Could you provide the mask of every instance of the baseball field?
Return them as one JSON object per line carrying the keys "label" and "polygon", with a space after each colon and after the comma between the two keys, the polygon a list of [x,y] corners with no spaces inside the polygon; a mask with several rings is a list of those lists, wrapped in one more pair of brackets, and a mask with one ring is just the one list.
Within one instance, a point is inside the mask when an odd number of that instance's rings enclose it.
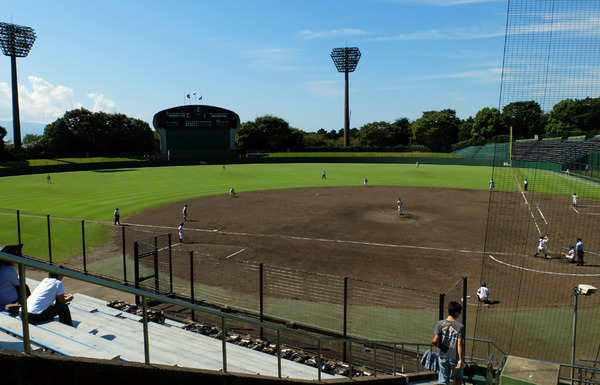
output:
{"label": "baseball field", "polygon": [[[500,339],[511,347],[517,339],[531,338],[536,343],[545,343],[548,333],[535,333],[536,322],[551,313],[562,326],[570,313],[572,283],[585,277],[592,284],[598,281],[600,267],[594,256],[599,247],[592,231],[585,234],[590,255],[584,276],[560,258],[560,253],[583,227],[596,230],[597,186],[574,178],[563,180],[561,175],[543,174],[535,171],[462,166],[399,164],[286,164],[210,165],[126,169],[52,174],[52,184],[46,182],[46,174],[0,178],[0,187],[4,190],[0,224],[5,244],[16,243],[14,211],[19,209],[23,217],[33,214],[81,220],[99,225],[86,231],[86,247],[110,243],[114,208],[119,208],[124,226],[172,234],[174,242],[178,243],[177,227],[183,221],[181,211],[184,204],[188,204],[188,217],[184,224],[184,243],[176,246],[218,257],[257,262],[309,272],[335,275],[434,292],[444,292],[464,275],[469,279],[467,306],[472,306],[470,332],[493,339],[500,331]],[[46,219],[25,220],[24,253],[42,257],[47,256]],[[53,219],[53,243],[57,245],[80,244],[79,221],[57,221]],[[538,234],[543,231],[551,237],[550,260],[534,258]],[[492,291],[493,304],[482,306],[476,302],[475,292],[481,280],[486,280]],[[68,260],[77,252],[65,248],[53,252],[53,261]],[[578,190],[583,202],[575,214],[570,207],[570,194]],[[175,275],[184,274],[188,267],[183,263],[175,263]],[[562,340],[568,340],[569,330],[552,330]],[[522,192],[521,179],[530,179],[530,191]],[[403,215],[398,214],[396,203],[400,197],[404,204]],[[495,191],[490,195],[489,181],[494,176]],[[521,325],[529,325],[514,332],[516,318]],[[588,339],[589,351],[600,344]],[[235,188],[236,198],[229,197],[229,188]],[[592,297],[586,302],[597,305],[597,300]]]}

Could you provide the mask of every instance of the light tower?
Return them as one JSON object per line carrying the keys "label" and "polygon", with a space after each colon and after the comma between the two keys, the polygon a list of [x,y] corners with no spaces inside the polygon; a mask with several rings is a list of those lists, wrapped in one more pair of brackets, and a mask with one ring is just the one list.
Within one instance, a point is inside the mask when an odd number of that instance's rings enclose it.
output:
{"label": "light tower", "polygon": [[344,48],[336,48],[332,50],[331,57],[338,71],[339,72],[345,72],[345,87],[344,130],[344,146],[349,147],[349,73],[354,72],[361,56],[360,50],[356,47],[346,47]]}
{"label": "light tower", "polygon": [[21,149],[21,135],[19,111],[18,90],[16,59],[18,57],[26,57],[28,54],[36,38],[35,32],[32,28],[28,27],[5,23],[0,23],[0,44],[3,55],[11,57],[12,89],[13,119],[14,139],[14,147],[17,151]]}

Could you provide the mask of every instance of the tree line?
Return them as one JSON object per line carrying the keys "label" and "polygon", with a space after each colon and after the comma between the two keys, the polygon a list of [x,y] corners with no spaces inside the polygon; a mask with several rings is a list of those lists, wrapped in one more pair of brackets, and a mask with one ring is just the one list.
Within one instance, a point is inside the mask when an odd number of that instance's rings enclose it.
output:
{"label": "tree line", "polygon": [[[544,113],[536,101],[521,101],[508,104],[501,109],[484,107],[475,116],[464,119],[457,118],[455,110],[425,111],[420,118],[411,121],[407,118],[399,118],[392,122],[377,121],[349,130],[350,146],[344,147],[344,129],[326,131],[323,127],[315,132],[306,132],[292,127],[282,118],[266,115],[241,124],[235,139],[236,149],[241,155],[252,152],[311,151],[347,151],[450,152],[472,145],[508,141],[511,126],[514,139],[580,136],[592,137],[600,134],[600,98],[565,99],[555,105],[551,111]],[[89,111],[82,108],[69,111],[45,127],[43,135],[28,134],[23,139],[23,155],[47,157],[130,156],[144,156],[158,153],[160,148],[158,135],[146,122],[123,115]],[[6,129],[0,126],[0,144],[4,146],[4,138],[7,134]],[[7,152],[1,151],[6,159]]]}
{"label": "tree line", "polygon": [[344,129],[327,131],[322,128],[315,132],[304,132],[292,127],[283,119],[268,115],[260,117],[253,121],[243,123],[238,131],[236,138],[236,148],[239,153],[258,152],[300,151],[391,151],[450,152],[469,146],[497,142],[509,142],[510,128],[512,128],[513,140],[550,137],[585,136],[589,138],[600,134],[600,98],[566,99],[556,104],[551,111],[544,113],[536,101],[521,101],[508,104],[500,110],[486,107],[477,112],[475,116],[463,120],[457,117],[455,110],[425,111],[420,118],[411,121],[407,118],[400,118],[392,122],[379,121],[366,124],[359,128],[349,129],[350,147],[343,147]]}

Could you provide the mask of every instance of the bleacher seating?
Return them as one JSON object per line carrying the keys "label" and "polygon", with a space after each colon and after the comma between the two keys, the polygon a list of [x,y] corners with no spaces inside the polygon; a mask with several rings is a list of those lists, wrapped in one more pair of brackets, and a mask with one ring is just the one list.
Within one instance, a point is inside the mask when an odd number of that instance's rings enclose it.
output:
{"label": "bleacher seating", "polygon": [[[140,316],[123,312],[107,306],[105,301],[77,293],[70,306],[74,326],[70,327],[55,320],[29,326],[32,349],[44,348],[63,355],[104,359],[120,359],[126,361],[145,362],[143,332],[143,324]],[[150,361],[155,364],[212,370],[222,370],[222,341],[208,336],[183,330],[183,324],[167,319],[164,324],[149,323]],[[248,374],[258,374],[277,377],[277,356],[246,348],[232,343],[227,343],[227,367],[229,372]],[[13,316],[5,312],[0,312],[0,348],[19,350],[23,350],[22,333],[22,322],[19,316]],[[318,378],[317,368],[287,360],[281,359],[282,376],[291,378],[313,380]],[[321,373],[322,378],[334,378],[330,374]],[[28,284],[33,288],[35,284],[28,280]]]}
{"label": "bleacher seating", "polygon": [[465,158],[466,159],[470,159],[474,157],[481,148],[483,146],[469,146],[453,152],[454,155]]}

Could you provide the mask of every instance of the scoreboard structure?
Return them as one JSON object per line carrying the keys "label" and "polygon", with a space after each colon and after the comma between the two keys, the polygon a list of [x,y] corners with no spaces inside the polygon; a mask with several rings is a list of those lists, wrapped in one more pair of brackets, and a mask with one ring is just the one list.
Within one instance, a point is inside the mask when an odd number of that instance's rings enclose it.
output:
{"label": "scoreboard structure", "polygon": [[186,105],[162,110],[154,115],[153,124],[160,136],[161,154],[166,159],[200,158],[207,157],[228,157],[235,156],[235,136],[240,125],[240,118],[235,112],[215,106],[201,105]]}

